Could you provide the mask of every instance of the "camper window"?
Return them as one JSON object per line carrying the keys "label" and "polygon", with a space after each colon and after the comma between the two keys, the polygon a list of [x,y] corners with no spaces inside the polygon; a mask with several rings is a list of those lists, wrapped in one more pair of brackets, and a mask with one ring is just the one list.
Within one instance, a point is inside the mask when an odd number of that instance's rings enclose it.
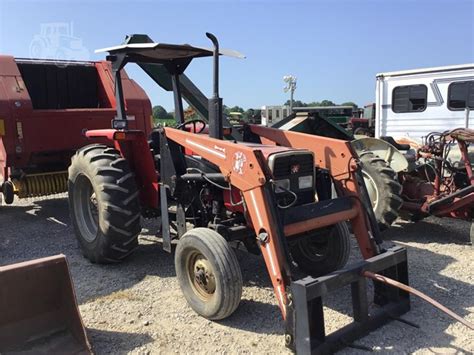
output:
{"label": "camper window", "polygon": [[409,86],[399,86],[394,88],[392,94],[392,108],[393,112],[397,113],[418,112],[424,111],[426,109],[427,101],[427,87],[424,85],[411,85]]}
{"label": "camper window", "polygon": [[451,110],[463,110],[467,107],[474,109],[474,81],[466,81],[462,82],[450,83],[448,90],[448,108]]}

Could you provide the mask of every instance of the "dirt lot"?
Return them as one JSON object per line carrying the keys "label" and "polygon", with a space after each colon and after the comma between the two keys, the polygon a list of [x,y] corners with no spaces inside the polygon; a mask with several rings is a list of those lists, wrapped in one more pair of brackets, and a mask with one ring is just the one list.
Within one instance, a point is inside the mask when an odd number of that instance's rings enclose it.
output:
{"label": "dirt lot", "polygon": [[[238,309],[229,319],[219,322],[210,322],[198,316],[188,308],[174,276],[173,256],[162,251],[154,236],[155,222],[147,222],[140,239],[140,247],[133,256],[120,265],[104,266],[91,264],[80,255],[69,221],[67,201],[64,197],[17,203],[12,206],[0,206],[0,265],[61,253],[67,254],[82,316],[95,351],[99,354],[110,353],[208,353],[215,352],[238,353],[287,353],[283,340],[283,326],[262,259],[238,252],[243,272],[244,282],[243,298]],[[384,234],[386,239],[408,247],[409,255],[411,284],[432,296],[470,321],[474,323],[474,248],[468,245],[469,225],[465,222],[433,219],[415,223],[401,222]],[[358,342],[384,353],[469,353],[474,351],[474,333],[417,299],[412,299],[412,309],[405,318],[420,325],[420,330],[394,321]],[[331,313],[327,318],[328,329],[336,329],[348,320],[349,298],[337,293],[328,306]],[[340,353],[360,353],[361,350],[347,349]],[[353,259],[359,257],[354,247]]]}

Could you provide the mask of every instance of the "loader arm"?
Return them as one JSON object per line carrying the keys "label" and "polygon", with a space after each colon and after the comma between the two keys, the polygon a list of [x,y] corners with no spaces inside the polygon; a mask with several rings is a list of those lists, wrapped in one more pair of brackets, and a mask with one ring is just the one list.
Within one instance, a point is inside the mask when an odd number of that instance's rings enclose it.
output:
{"label": "loader arm", "polygon": [[[357,211],[363,211],[368,210],[361,201],[364,195],[363,186],[359,183],[357,159],[357,155],[348,141],[319,136],[314,136],[296,132],[286,131],[266,127],[258,125],[250,125],[251,131],[261,137],[267,143],[271,143],[288,147],[308,149],[314,153],[315,159],[315,165],[329,170],[338,191],[344,196],[349,196],[354,197]],[[374,241],[374,237],[378,237],[379,232],[375,223],[370,223],[365,213],[359,212],[350,219],[353,230],[356,237],[362,254],[365,260],[378,254],[378,247]]]}
{"label": "loader arm", "polygon": [[[261,241],[260,248],[266,264],[279,305],[284,319],[286,318],[287,295],[286,290],[290,284],[291,278],[289,266],[284,253],[283,235],[278,227],[278,221],[273,211],[273,207],[268,200],[269,195],[266,191],[270,186],[260,160],[258,156],[260,152],[254,148],[248,147],[228,141],[224,141],[171,128],[164,128],[167,138],[189,149],[219,167],[226,180],[232,185],[241,190],[254,231]],[[243,164],[242,173],[237,172],[235,168],[238,158]]]}

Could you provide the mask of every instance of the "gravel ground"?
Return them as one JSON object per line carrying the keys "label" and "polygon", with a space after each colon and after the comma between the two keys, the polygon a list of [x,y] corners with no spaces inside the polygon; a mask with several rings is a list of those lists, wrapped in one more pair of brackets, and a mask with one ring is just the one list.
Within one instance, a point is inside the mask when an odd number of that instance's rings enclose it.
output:
{"label": "gravel ground", "polygon": [[[140,247],[131,258],[119,265],[102,266],[89,263],[80,254],[69,222],[67,200],[63,197],[19,202],[11,206],[0,206],[0,265],[61,253],[67,255],[82,315],[91,342],[97,354],[114,353],[212,353],[288,353],[283,343],[283,325],[262,259],[238,251],[244,279],[244,288],[242,300],[236,312],[226,320],[218,322],[208,321],[196,315],[187,305],[181,294],[175,275],[172,256],[162,251],[154,235],[157,222],[147,222],[140,238]],[[468,245],[469,226],[467,222],[430,218],[415,224],[401,221],[385,234],[385,238],[408,247],[411,284],[430,295],[468,320],[474,323],[474,248]],[[357,342],[383,353],[429,353],[456,354],[474,352],[474,333],[423,302],[412,298],[412,310],[404,317],[419,325],[419,330],[399,322],[393,322]],[[333,296],[328,304],[327,327],[330,331],[347,323],[350,306],[348,294],[341,292]],[[344,354],[360,353],[362,350],[346,349],[340,352]],[[352,260],[359,258],[354,247]]]}

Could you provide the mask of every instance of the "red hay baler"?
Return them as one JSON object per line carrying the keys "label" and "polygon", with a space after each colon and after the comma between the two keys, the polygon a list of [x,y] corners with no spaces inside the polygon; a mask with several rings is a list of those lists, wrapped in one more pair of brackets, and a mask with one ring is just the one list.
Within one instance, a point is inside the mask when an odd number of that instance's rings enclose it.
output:
{"label": "red hay baler", "polygon": [[[109,62],[105,61],[89,62],[30,59],[21,59],[0,54],[0,191],[6,204],[12,203],[15,195],[21,198],[43,196],[67,191],[67,171],[71,157],[77,149],[88,143],[83,133],[85,129],[95,129],[110,125],[116,114],[114,87],[114,79]],[[151,132],[151,107],[149,99],[141,87],[123,72],[122,79],[127,118],[131,127],[147,132]]]}

